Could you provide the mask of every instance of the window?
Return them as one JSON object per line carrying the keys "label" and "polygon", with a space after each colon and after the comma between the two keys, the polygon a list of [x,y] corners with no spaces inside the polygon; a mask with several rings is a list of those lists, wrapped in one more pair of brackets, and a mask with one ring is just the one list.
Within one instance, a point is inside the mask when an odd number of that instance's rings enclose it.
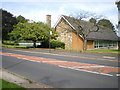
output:
{"label": "window", "polygon": [[98,48],[111,47],[117,46],[117,42],[115,41],[110,41],[100,40],[96,40],[95,42],[95,46],[93,47]]}

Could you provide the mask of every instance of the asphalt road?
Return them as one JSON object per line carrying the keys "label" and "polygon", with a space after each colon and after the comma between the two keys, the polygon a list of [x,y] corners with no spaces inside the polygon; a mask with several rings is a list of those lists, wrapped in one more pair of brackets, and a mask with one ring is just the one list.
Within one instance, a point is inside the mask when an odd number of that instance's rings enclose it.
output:
{"label": "asphalt road", "polygon": [[[45,84],[50,85],[57,88],[118,88],[118,77],[114,76],[110,76],[97,74],[81,71],[73,70],[72,69],[59,67],[51,64],[44,63],[32,62],[28,60],[7,56],[3,55],[2,58],[2,67],[5,69],[31,79],[36,81],[41,82]],[[54,59],[58,60],[74,62],[78,62],[94,64],[111,66],[114,67],[118,67],[118,56],[112,55],[107,55],[89,54],[77,54],[57,52],[51,52],[51,54],[48,54],[48,51],[40,50],[42,51],[35,50],[11,49],[9,49],[3,48],[2,52],[18,54],[23,55],[39,57]],[[40,52],[38,53],[33,53],[35,52]],[[30,52],[25,52],[28,51]]]}
{"label": "asphalt road", "polygon": [[[50,54],[48,50],[37,50],[31,49],[33,50],[25,49],[6,49],[4,47],[2,51],[5,52],[17,54],[26,55],[39,57],[48,58],[60,60],[66,61],[79,62],[94,64],[105,65],[109,66],[118,67],[119,64],[120,66],[120,60],[118,63],[119,58],[118,60],[118,55],[109,55],[95,54],[91,54],[75,53],[71,53],[61,52],[51,51]],[[38,53],[33,53],[36,52]],[[71,57],[74,56],[76,57]]]}

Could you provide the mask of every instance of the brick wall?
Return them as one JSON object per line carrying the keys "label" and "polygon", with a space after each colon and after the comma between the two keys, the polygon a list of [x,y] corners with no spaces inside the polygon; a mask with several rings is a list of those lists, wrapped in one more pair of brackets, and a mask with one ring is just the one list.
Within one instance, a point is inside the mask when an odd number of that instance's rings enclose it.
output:
{"label": "brick wall", "polygon": [[83,42],[82,38],[78,37],[76,33],[72,33],[72,49],[78,49],[82,50],[83,48]]}
{"label": "brick wall", "polygon": [[92,40],[87,40],[87,49],[89,50],[90,49],[94,49],[94,41]]}

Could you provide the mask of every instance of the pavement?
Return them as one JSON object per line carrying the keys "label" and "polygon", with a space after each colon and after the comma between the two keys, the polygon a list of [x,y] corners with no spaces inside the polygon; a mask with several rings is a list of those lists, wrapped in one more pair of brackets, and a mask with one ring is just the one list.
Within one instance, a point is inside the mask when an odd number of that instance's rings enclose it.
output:
{"label": "pavement", "polygon": [[10,71],[4,69],[0,69],[0,73],[2,73],[2,75],[0,75],[0,79],[7,80],[5,81],[11,82],[26,88],[54,88],[51,86],[49,86],[35,81],[31,80],[28,79],[24,77],[19,75],[12,72],[8,72]]}

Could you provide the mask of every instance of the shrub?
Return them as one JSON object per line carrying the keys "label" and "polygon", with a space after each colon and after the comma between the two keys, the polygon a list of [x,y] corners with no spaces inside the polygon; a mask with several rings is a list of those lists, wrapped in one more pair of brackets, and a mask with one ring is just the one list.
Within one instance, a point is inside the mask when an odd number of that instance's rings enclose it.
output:
{"label": "shrub", "polygon": [[60,48],[65,49],[65,43],[57,41],[52,41],[50,42],[51,48],[55,48],[53,49],[57,48]]}
{"label": "shrub", "polygon": [[14,42],[16,41],[9,41],[5,40],[4,42],[3,40],[3,44],[10,45],[20,45],[17,43]]}

